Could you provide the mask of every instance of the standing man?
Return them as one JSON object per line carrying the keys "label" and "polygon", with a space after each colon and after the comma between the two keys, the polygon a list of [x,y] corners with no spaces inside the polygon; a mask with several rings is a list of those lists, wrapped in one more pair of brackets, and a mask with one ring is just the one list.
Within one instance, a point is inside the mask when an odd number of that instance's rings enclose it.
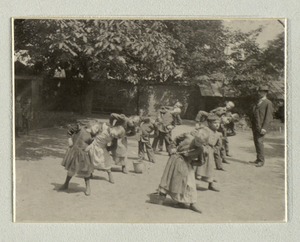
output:
{"label": "standing man", "polygon": [[264,146],[263,141],[271,122],[273,119],[273,105],[271,101],[267,99],[267,95],[269,90],[267,86],[261,86],[258,90],[258,102],[253,106],[251,118],[253,137],[257,155],[257,157],[256,161],[250,163],[255,163],[256,168],[257,167],[261,167],[263,166],[265,161],[264,152]]}

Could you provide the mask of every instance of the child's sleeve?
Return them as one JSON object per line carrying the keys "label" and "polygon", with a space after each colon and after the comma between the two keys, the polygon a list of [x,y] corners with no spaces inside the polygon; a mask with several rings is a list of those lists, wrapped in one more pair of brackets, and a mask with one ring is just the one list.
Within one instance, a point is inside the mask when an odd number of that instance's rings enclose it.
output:
{"label": "child's sleeve", "polygon": [[200,122],[205,120],[207,118],[208,114],[206,111],[204,111],[200,110],[197,115],[195,119],[196,122]]}
{"label": "child's sleeve", "polygon": [[121,124],[125,122],[126,118],[127,117],[123,114],[112,113],[110,116],[109,122],[111,126],[115,126],[117,122]]}

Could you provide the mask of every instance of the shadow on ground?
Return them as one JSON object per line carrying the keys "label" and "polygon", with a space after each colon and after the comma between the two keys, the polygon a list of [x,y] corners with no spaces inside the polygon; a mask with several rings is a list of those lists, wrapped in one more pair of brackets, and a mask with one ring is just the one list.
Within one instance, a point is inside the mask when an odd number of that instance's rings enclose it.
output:
{"label": "shadow on ground", "polygon": [[63,158],[65,154],[67,146],[67,138],[66,133],[64,129],[46,129],[44,130],[32,132],[30,135],[24,136],[19,137],[21,138],[16,138],[15,144],[16,146],[16,158],[23,160],[41,160],[41,158],[50,156],[52,157]]}
{"label": "shadow on ground", "polygon": [[52,189],[58,192],[73,193],[78,193],[85,192],[86,188],[81,186],[77,183],[71,183],[73,182],[69,183],[69,188],[66,190],[60,190],[60,187],[64,184],[52,183],[50,184],[54,186],[54,188]]}

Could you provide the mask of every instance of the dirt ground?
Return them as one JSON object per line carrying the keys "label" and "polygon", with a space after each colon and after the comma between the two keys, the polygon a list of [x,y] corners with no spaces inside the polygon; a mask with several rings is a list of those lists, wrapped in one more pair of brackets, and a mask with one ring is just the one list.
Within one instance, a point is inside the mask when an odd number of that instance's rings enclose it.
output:
{"label": "dirt ground", "polygon": [[[244,222],[283,221],[285,217],[285,174],[284,151],[284,134],[277,132],[271,132],[266,137],[265,143],[266,163],[264,167],[257,168],[248,162],[256,159],[251,131],[239,131],[236,136],[229,137],[230,147],[232,157],[228,158],[229,164],[225,164],[226,171],[215,171],[216,186],[222,191],[220,193],[207,190],[207,183],[198,181],[198,205],[203,213],[199,214],[190,210],[174,208],[174,202],[169,198],[164,206],[151,203],[148,195],[156,191],[168,157],[166,152],[157,155],[157,164],[145,162],[145,171],[142,175],[134,173],[132,163],[137,157],[137,141],[133,138],[129,139],[129,151],[127,163],[129,174],[123,174],[117,166],[114,170],[115,184],[109,183],[105,172],[95,171],[91,184],[92,194],[88,197],[84,195],[85,184],[83,179],[75,177],[71,180],[69,192],[61,192],[57,190],[65,180],[66,172],[61,164],[67,145],[66,129],[60,128],[52,128],[32,131],[29,136],[23,136],[16,141],[15,182],[16,193],[15,206],[16,212],[15,217],[17,222],[88,222],[121,223],[125,222],[144,223],[164,222],[173,223],[224,222]],[[184,122],[184,124],[176,127],[173,133],[174,137],[178,134],[192,130],[193,122]]]}

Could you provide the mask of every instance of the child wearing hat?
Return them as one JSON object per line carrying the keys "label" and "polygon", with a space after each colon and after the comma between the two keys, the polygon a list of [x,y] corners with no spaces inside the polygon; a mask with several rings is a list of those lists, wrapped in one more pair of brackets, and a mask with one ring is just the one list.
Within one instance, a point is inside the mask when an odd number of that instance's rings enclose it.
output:
{"label": "child wearing hat", "polygon": [[217,115],[213,114],[209,114],[207,118],[208,126],[209,127],[203,127],[202,129],[206,130],[208,134],[208,141],[204,147],[205,151],[208,154],[205,158],[206,162],[201,166],[197,167],[196,172],[196,178],[200,180],[200,179],[208,183],[208,189],[214,191],[218,192],[219,190],[215,188],[214,183],[214,178],[213,180],[214,175],[215,155],[216,151],[220,150],[221,144],[222,144],[221,135],[222,134],[217,131],[219,129],[220,123],[220,119]]}

